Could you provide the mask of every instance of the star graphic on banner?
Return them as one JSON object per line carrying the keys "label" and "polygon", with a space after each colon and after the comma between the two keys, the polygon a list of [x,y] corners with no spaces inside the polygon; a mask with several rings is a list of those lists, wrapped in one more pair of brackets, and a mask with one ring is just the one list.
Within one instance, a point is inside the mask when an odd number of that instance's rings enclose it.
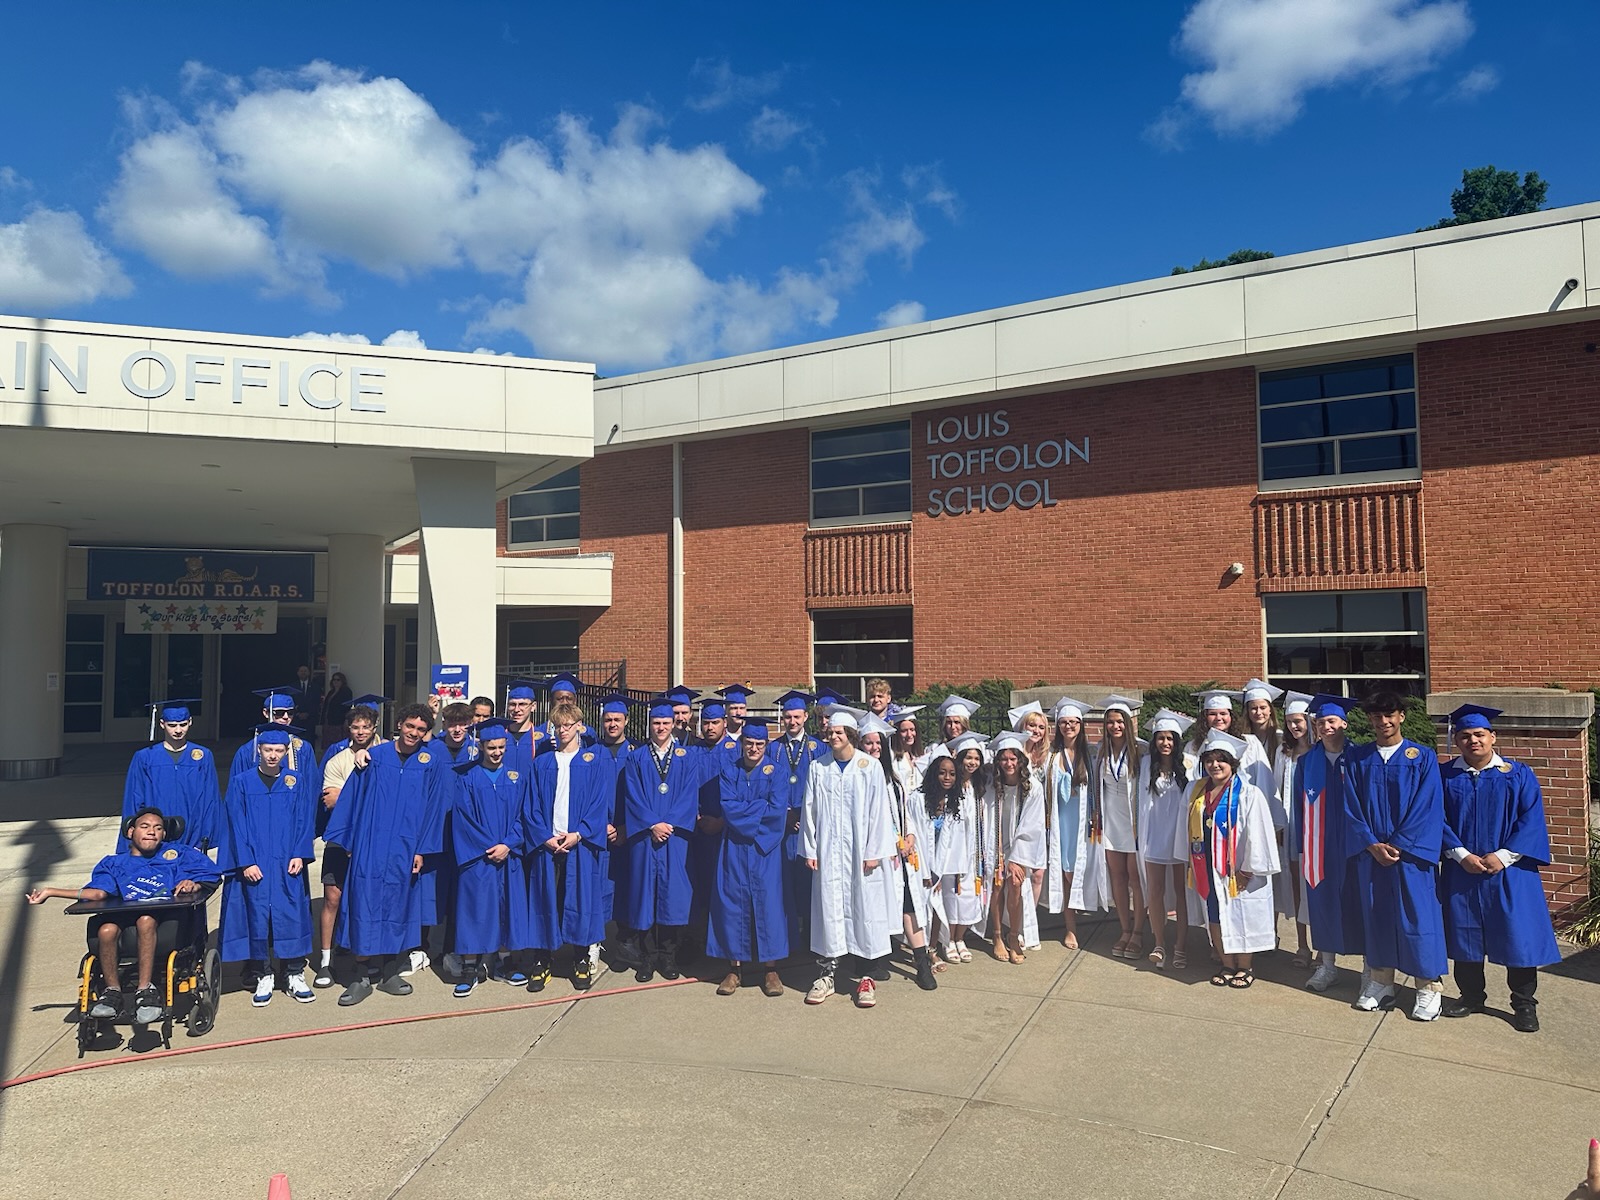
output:
{"label": "star graphic on banner", "polygon": [[198,613],[201,618],[206,618],[210,616],[210,610],[208,605],[202,604],[197,609]]}
{"label": "star graphic on banner", "polygon": [[153,621],[148,619],[141,623],[141,630],[145,632],[151,631],[153,626]]}
{"label": "star graphic on banner", "polygon": [[226,624],[226,619],[213,616],[210,620],[213,631],[219,631],[223,629]]}
{"label": "star graphic on banner", "polygon": [[172,632],[173,625],[171,621],[163,621],[161,627],[164,632]]}
{"label": "star graphic on banner", "polygon": [[253,615],[258,618],[265,616],[266,611],[264,607],[259,606],[255,608]]}
{"label": "star graphic on banner", "polygon": [[253,628],[257,631],[261,631],[264,627],[264,623],[260,620],[253,621]]}
{"label": "star graphic on banner", "polygon": [[244,623],[241,621],[234,624],[234,628],[236,632],[244,632]]}
{"label": "star graphic on banner", "polygon": [[187,625],[190,632],[198,632],[200,628],[199,622],[191,622]]}
{"label": "star graphic on banner", "polygon": [[140,614],[149,614],[151,610],[151,606],[148,604],[141,604],[137,607]]}
{"label": "star graphic on banner", "polygon": [[174,604],[170,604],[165,607],[165,612],[170,615],[177,613],[177,606]]}
{"label": "star graphic on banner", "polygon": [[245,604],[241,604],[237,607],[236,614],[237,618],[248,618],[249,614],[249,606]]}

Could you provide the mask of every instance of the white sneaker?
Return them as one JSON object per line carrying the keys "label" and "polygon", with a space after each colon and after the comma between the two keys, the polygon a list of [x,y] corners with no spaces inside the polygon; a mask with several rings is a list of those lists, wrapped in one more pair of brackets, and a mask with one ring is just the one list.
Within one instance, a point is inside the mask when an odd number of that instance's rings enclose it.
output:
{"label": "white sneaker", "polygon": [[414,975],[427,969],[431,965],[431,960],[425,951],[419,950],[410,951],[409,968],[401,970],[398,974],[403,977]]}
{"label": "white sneaker", "polygon": [[443,971],[447,978],[454,980],[461,978],[464,972],[464,963],[461,955],[452,951],[445,954],[442,959]]}
{"label": "white sneaker", "polygon": [[252,998],[253,1007],[266,1007],[270,1002],[276,987],[275,975],[269,973],[259,976]]}
{"label": "white sneaker", "polygon": [[1337,981],[1339,973],[1338,967],[1331,964],[1319,964],[1305,985],[1310,990],[1320,993],[1324,992]]}
{"label": "white sneaker", "polygon": [[817,1005],[824,1002],[835,993],[835,986],[832,974],[819,976],[808,992],[805,998],[805,1003],[809,1005]]}
{"label": "white sneaker", "polygon": [[287,977],[286,986],[291,997],[298,1002],[305,1003],[311,1003],[316,999],[315,994],[309,986],[303,973],[295,973]]}
{"label": "white sneaker", "polygon": [[1411,1019],[1419,1021],[1434,1021],[1440,1014],[1443,993],[1419,988],[1416,993],[1415,1003],[1411,1013]]}
{"label": "white sneaker", "polygon": [[1391,984],[1379,984],[1370,980],[1363,988],[1354,1005],[1356,1009],[1369,1012],[1392,1006],[1396,993],[1396,987]]}

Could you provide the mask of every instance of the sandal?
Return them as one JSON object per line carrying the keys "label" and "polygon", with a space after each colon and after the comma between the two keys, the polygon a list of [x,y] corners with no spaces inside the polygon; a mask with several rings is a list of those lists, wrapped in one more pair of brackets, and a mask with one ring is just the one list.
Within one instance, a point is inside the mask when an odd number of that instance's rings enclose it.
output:
{"label": "sandal", "polygon": [[1227,984],[1230,988],[1241,989],[1246,989],[1252,986],[1254,977],[1251,970],[1237,971]]}
{"label": "sandal", "polygon": [[1171,960],[1171,965],[1174,971],[1186,969],[1187,965],[1187,959],[1186,950],[1179,948],[1174,950]]}
{"label": "sandal", "polygon": [[1149,961],[1155,966],[1157,970],[1165,970],[1166,963],[1164,947],[1157,945],[1148,955]]}
{"label": "sandal", "polygon": [[953,945],[959,957],[960,963],[970,963],[973,959],[972,953],[963,941],[958,941]]}
{"label": "sandal", "polygon": [[1010,962],[1010,953],[1001,937],[996,936],[991,939],[990,954],[996,961],[1005,962]]}
{"label": "sandal", "polygon": [[1210,982],[1213,986],[1224,987],[1232,986],[1234,975],[1233,971],[1223,970],[1212,976]]}
{"label": "sandal", "polygon": [[947,943],[938,951],[946,963],[955,964],[961,962],[959,952],[954,943]]}
{"label": "sandal", "polygon": [[1303,969],[1311,967],[1311,952],[1307,949],[1301,949],[1296,951],[1291,961],[1294,966]]}

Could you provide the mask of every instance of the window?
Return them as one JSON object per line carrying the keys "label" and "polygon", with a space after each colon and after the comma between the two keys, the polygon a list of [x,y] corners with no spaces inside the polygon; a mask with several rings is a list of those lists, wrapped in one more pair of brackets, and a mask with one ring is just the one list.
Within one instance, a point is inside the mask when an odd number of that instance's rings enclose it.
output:
{"label": "window", "polygon": [[1267,676],[1276,685],[1306,693],[1331,692],[1359,696],[1385,685],[1419,696],[1427,691],[1425,593],[1419,590],[1369,591],[1282,594],[1265,596]]}
{"label": "window", "polygon": [[63,733],[98,733],[102,731],[102,706],[105,653],[105,618],[97,614],[67,614],[66,619]]}
{"label": "window", "polygon": [[842,695],[864,702],[866,681],[873,678],[887,679],[896,698],[912,692],[912,609],[882,609],[850,612],[818,612],[813,616],[814,678],[816,687],[830,686]]}
{"label": "window", "polygon": [[1337,478],[1366,481],[1419,477],[1414,357],[1407,354],[1259,374],[1260,477],[1263,484],[1276,486]]}
{"label": "window", "polygon": [[508,548],[576,544],[579,539],[579,467],[574,467],[510,497],[508,503]]}
{"label": "window", "polygon": [[514,674],[549,674],[553,669],[575,667],[579,660],[579,621],[575,619],[547,619],[543,620],[513,620],[508,622],[506,639],[508,662]]}
{"label": "window", "polygon": [[909,420],[811,432],[811,514],[813,524],[822,525],[881,520],[909,520],[911,508],[911,460]]}

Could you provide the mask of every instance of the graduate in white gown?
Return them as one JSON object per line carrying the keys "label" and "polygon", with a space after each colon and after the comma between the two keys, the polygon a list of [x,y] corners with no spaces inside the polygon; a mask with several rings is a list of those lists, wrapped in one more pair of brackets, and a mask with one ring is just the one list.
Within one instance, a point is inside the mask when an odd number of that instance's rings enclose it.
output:
{"label": "graduate in white gown", "polygon": [[1032,908],[1034,874],[1046,864],[1043,791],[1029,773],[1024,755],[1025,735],[1015,730],[1001,732],[989,745],[994,760],[979,808],[980,857],[985,861],[985,877],[995,885],[990,902],[991,954],[995,959],[1020,964],[1026,959],[1022,942],[1022,920],[1025,907]]}
{"label": "graduate in white gown", "polygon": [[937,710],[940,718],[941,739],[929,747],[930,758],[939,754],[953,754],[952,743],[961,735],[969,732],[971,719],[982,708],[977,703],[952,693],[940,703]]}
{"label": "graduate in white gown", "polygon": [[817,760],[807,774],[801,824],[801,857],[812,872],[810,939],[820,972],[805,1002],[819,1005],[835,992],[835,971],[845,955],[859,960],[862,970],[855,1000],[858,1007],[871,1007],[877,1003],[872,964],[890,953],[891,915],[896,909],[893,864],[895,844],[884,773],[879,763],[859,749],[856,718],[837,708],[829,714],[828,756]]}
{"label": "graduate in white gown", "polygon": [[1315,744],[1310,727],[1309,706],[1313,696],[1289,690],[1283,697],[1284,711],[1282,740],[1273,764],[1277,801],[1289,818],[1280,849],[1279,887],[1286,876],[1290,889],[1297,934],[1296,949],[1292,961],[1295,966],[1308,968],[1314,964],[1309,942],[1309,905],[1300,870],[1300,845],[1293,833],[1294,770],[1297,760]]}
{"label": "graduate in white gown", "polygon": [[941,946],[946,962],[971,962],[971,952],[964,942],[968,927],[982,924],[989,887],[983,876],[979,850],[977,816],[978,800],[986,779],[986,770],[981,751],[986,739],[972,732],[963,732],[951,740],[950,753],[956,768],[956,789],[959,800],[959,813],[946,818],[940,840],[941,900],[947,922],[946,940]]}
{"label": "graduate in white gown", "polygon": [[[910,796],[893,767],[888,749],[894,735],[888,722],[867,711],[858,718],[862,750],[878,761],[884,772],[896,850],[894,865],[896,910],[890,917],[911,950],[918,985],[925,991],[937,988],[928,940],[931,917],[929,897],[933,880],[922,869],[923,857],[933,844],[925,818],[921,819],[910,801]],[[888,978],[887,963],[876,978],[880,983]]]}
{"label": "graduate in white gown", "polygon": [[1188,929],[1188,905],[1185,881],[1185,861],[1175,851],[1178,829],[1186,819],[1189,779],[1183,763],[1182,738],[1195,719],[1162,707],[1146,729],[1150,736],[1149,751],[1141,762],[1137,790],[1140,860],[1144,876],[1148,916],[1155,943],[1148,958],[1161,971],[1167,962],[1166,913],[1175,911],[1176,929],[1171,960],[1176,970],[1187,966],[1185,943]]}
{"label": "graduate in white gown", "polygon": [[[944,859],[954,843],[959,840],[958,825],[951,823],[960,817],[960,794],[956,762],[950,755],[938,755],[928,763],[920,786],[912,798],[925,819],[928,836],[922,869],[932,880],[929,894],[930,942],[934,947],[944,947],[943,955],[949,962],[959,961],[959,956],[952,957],[950,931],[944,898]],[[943,963],[935,963],[935,972],[943,969]]]}
{"label": "graduate in white gown", "polygon": [[1189,884],[1203,905],[1212,942],[1221,955],[1221,967],[1211,980],[1214,985],[1243,989],[1253,985],[1253,953],[1274,948],[1277,934],[1271,877],[1280,870],[1268,799],[1238,769],[1245,750],[1244,741],[1213,728],[1199,748],[1203,776],[1191,789],[1187,818],[1174,843],[1174,853],[1183,853],[1190,863]]}
{"label": "graduate in white gown", "polygon": [[1092,760],[1084,728],[1086,705],[1065,696],[1052,709],[1055,731],[1045,782],[1047,840],[1050,857],[1047,873],[1046,909],[1063,913],[1065,924],[1062,945],[1069,950],[1077,950],[1076,912],[1106,909],[1108,903],[1103,845],[1087,838],[1089,776]]}
{"label": "graduate in white gown", "polygon": [[[1241,693],[1247,737],[1247,760],[1240,768],[1268,798],[1277,839],[1280,862],[1286,861],[1286,837],[1289,811],[1282,800],[1276,763],[1281,750],[1282,736],[1274,704],[1284,695],[1284,690],[1258,679],[1251,679],[1245,685]],[[1275,878],[1275,903],[1278,913],[1293,919],[1295,915],[1294,889],[1290,871],[1282,870]]]}
{"label": "graduate in white gown", "polygon": [[1111,952],[1116,959],[1140,957],[1145,909],[1137,859],[1137,814],[1134,797],[1143,747],[1135,732],[1134,711],[1138,703],[1126,697],[1114,694],[1101,700],[1103,730],[1090,774],[1088,831],[1090,839],[1103,845],[1111,897],[1120,924],[1120,935]]}
{"label": "graduate in white gown", "polygon": [[1025,735],[1024,755],[1031,777],[1040,786],[1044,804],[1046,847],[1046,865],[1031,873],[1031,898],[1025,893],[1022,927],[1022,946],[1026,951],[1039,948],[1038,905],[1049,904],[1048,912],[1057,913],[1062,910],[1059,863],[1055,849],[1049,845],[1053,830],[1050,795],[1044,786],[1050,758],[1050,721],[1039,702],[1034,701],[1008,710],[1013,730]]}
{"label": "graduate in white gown", "polygon": [[892,765],[908,794],[918,789],[930,758],[928,750],[922,739],[916,716],[923,709],[922,705],[906,706],[891,704],[886,718],[893,728],[895,734],[890,741]]}

